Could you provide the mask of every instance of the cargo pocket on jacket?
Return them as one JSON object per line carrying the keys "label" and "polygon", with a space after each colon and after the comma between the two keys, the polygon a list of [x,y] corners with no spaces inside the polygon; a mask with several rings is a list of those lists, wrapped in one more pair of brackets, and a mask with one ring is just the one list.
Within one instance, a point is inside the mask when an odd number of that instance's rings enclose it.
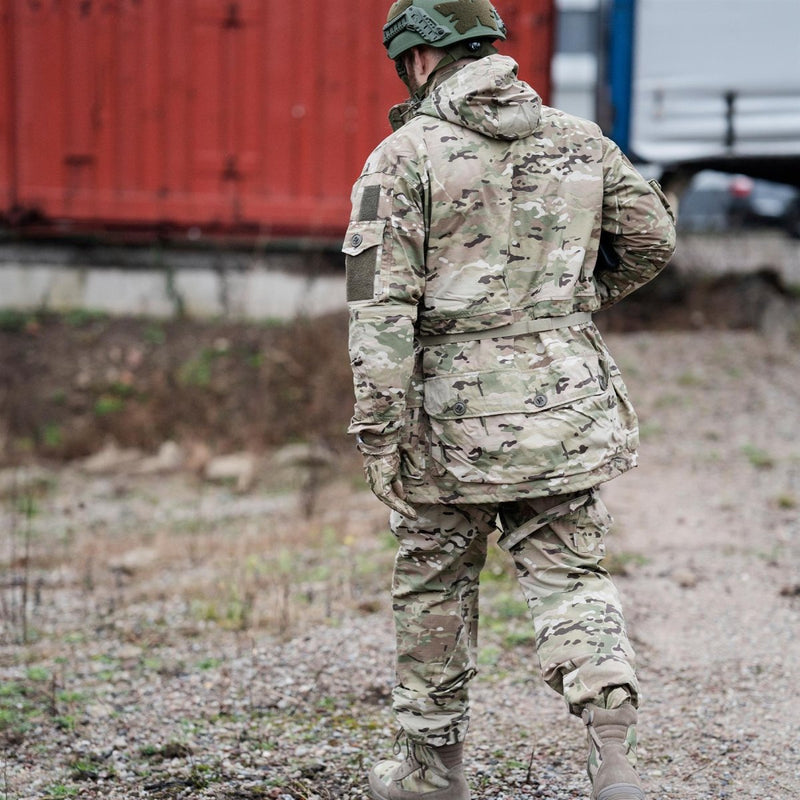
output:
{"label": "cargo pocket on jacket", "polygon": [[562,472],[568,465],[569,453],[565,452],[564,443],[585,420],[569,407],[583,399],[602,394],[606,388],[600,380],[596,360],[590,365],[584,357],[571,357],[528,372],[502,371],[438,376],[425,380],[424,407],[431,424],[431,458],[459,481],[474,483],[517,483],[541,479]]}
{"label": "cargo pocket on jacket", "polygon": [[383,220],[351,221],[341,250],[345,254],[346,276],[346,292],[347,302],[355,302],[372,300],[375,294],[375,279],[386,222]]}

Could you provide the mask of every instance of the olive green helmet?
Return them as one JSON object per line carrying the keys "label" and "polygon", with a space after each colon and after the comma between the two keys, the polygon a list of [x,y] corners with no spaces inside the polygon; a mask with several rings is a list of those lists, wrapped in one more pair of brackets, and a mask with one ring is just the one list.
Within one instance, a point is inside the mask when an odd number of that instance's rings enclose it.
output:
{"label": "olive green helmet", "polygon": [[488,0],[396,0],[391,6],[383,32],[383,42],[390,58],[395,59],[414,46],[429,45],[440,48],[447,48],[459,42],[506,40],[506,28],[498,13]]}

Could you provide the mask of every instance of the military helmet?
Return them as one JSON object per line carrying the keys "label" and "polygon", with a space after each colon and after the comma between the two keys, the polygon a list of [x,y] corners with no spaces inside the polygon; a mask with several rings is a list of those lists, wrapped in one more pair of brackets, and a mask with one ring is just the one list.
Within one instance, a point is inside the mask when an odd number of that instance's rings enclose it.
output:
{"label": "military helmet", "polygon": [[414,46],[423,45],[445,48],[460,42],[506,40],[506,28],[499,15],[489,0],[395,0],[389,11],[386,24],[383,29],[383,42],[390,58],[395,59]]}

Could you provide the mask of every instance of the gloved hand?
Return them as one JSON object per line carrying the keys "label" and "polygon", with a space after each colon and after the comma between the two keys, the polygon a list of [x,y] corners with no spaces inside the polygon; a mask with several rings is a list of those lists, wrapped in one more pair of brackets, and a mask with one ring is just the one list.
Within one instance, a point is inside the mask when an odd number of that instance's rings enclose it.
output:
{"label": "gloved hand", "polygon": [[400,476],[400,455],[396,449],[391,452],[377,455],[373,454],[364,454],[364,467],[366,478],[373,493],[385,504],[407,518],[417,519],[417,512],[405,500],[405,493]]}

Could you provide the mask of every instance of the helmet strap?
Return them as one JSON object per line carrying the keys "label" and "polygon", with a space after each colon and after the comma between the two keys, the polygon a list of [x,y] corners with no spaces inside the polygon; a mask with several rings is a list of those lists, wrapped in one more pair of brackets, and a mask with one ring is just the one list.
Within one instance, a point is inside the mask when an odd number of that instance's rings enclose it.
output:
{"label": "helmet strap", "polygon": [[409,81],[409,77],[402,54],[394,60],[396,71],[399,77],[409,90],[411,94],[411,90]]}

